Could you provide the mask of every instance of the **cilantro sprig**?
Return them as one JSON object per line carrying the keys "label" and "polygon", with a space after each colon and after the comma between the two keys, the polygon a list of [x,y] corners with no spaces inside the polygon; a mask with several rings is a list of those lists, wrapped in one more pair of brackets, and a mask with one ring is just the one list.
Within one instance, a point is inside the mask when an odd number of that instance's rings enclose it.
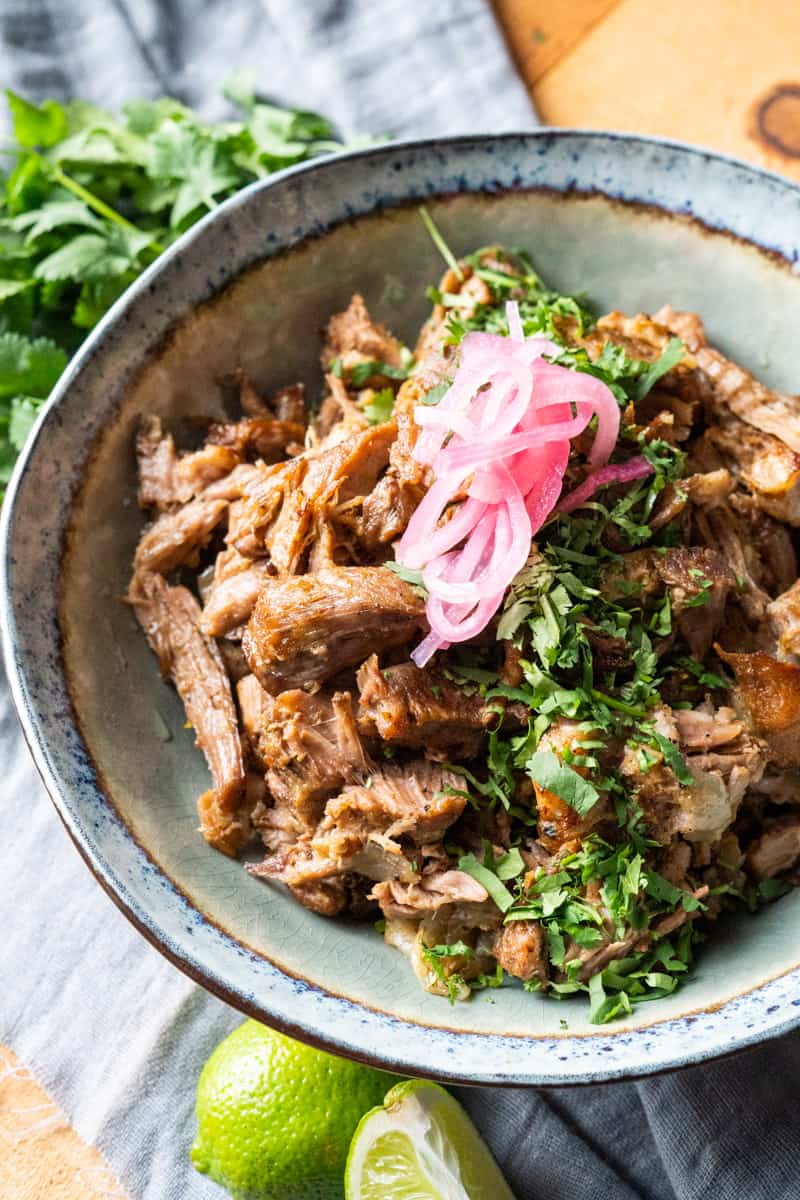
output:
{"label": "cilantro sprig", "polygon": [[[235,119],[211,125],[173,98],[131,102],[118,117],[79,100],[63,105],[49,99],[38,105],[7,91],[15,143],[5,151],[6,167],[0,179],[0,495],[41,406],[81,340],[136,277],[179,235],[238,189],[281,168],[342,147],[329,122],[316,113],[281,109],[257,99],[250,78],[242,73],[227,82],[224,92],[241,114]],[[376,397],[367,419],[378,419],[386,400]]]}

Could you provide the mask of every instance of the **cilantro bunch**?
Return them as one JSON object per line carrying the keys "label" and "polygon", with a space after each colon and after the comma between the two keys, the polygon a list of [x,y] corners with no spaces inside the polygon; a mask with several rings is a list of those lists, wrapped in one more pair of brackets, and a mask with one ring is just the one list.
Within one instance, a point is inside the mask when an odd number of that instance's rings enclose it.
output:
{"label": "cilantro bunch", "polygon": [[38,106],[8,91],[15,143],[3,150],[5,165],[0,180],[0,495],[40,407],[82,339],[137,276],[177,237],[236,190],[277,170],[342,147],[328,121],[315,113],[286,110],[256,100],[251,80],[241,74],[225,84],[224,93],[240,111],[240,118],[209,126],[180,102],[169,98],[129,103],[118,117],[79,100],[63,105],[48,99]]}

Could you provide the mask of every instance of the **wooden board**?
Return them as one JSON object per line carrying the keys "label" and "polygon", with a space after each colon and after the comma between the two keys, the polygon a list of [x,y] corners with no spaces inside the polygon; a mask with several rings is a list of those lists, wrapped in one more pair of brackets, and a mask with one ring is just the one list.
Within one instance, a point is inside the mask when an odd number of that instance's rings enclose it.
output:
{"label": "wooden board", "polygon": [[658,6],[647,0],[550,0],[495,0],[495,7],[543,123],[641,132],[682,139],[736,155],[800,179],[800,4],[795,0],[675,0]]}

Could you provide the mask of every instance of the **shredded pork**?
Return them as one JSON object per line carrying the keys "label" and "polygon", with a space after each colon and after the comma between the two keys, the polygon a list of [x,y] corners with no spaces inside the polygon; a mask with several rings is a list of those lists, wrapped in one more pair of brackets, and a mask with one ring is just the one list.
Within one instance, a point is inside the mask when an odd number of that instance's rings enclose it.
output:
{"label": "shredded pork", "polygon": [[[202,444],[182,450],[159,416],[145,417],[136,440],[140,505],[149,519],[136,549],[129,601],[207,759],[213,785],[197,801],[203,835],[229,856],[259,840],[266,857],[248,868],[255,877],[287,886],[300,903],[322,915],[382,916],[388,942],[405,952],[424,987],[453,1001],[508,975],[530,989],[581,988],[607,968],[650,958],[668,938],[683,947],[696,922],[717,916],[726,896],[794,875],[800,862],[800,585],[792,530],[800,527],[800,399],[772,392],[709,343],[700,317],[666,307],[654,316],[614,312],[585,327],[569,307],[552,316],[555,333],[599,370],[610,354],[651,369],[682,339],[682,354],[623,416],[639,443],[686,455],[683,468],[650,496],[645,509],[566,547],[546,605],[524,591],[506,606],[506,627],[418,668],[409,653],[427,630],[424,589],[393,569],[394,549],[435,476],[415,459],[415,406],[452,377],[459,360],[449,314],[468,324],[536,283],[501,250],[491,247],[446,273],[417,345],[415,363],[394,334],[372,316],[360,294],[328,323],[321,356],[325,385],[318,407],[298,383],[265,397],[245,373],[236,375],[241,411],[206,426]],[[574,577],[594,556],[598,566],[590,588]],[[545,561],[541,543],[525,569],[532,578]],[[611,508],[625,490],[611,488],[594,498]],[[664,955],[638,974],[663,979]]]}

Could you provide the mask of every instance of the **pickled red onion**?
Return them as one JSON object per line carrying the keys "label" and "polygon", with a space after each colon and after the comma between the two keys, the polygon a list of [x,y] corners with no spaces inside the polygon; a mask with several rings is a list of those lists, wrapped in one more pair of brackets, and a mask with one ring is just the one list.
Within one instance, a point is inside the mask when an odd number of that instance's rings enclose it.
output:
{"label": "pickled red onion", "polygon": [[506,308],[510,336],[476,332],[466,334],[459,347],[459,365],[451,386],[436,407],[417,406],[414,416],[420,431],[413,453],[414,459],[433,468],[434,482],[412,516],[396,551],[399,564],[421,571],[428,594],[426,610],[430,631],[411,656],[422,667],[436,651],[474,637],[485,629],[501,605],[507,588],[527,560],[532,539],[557,505],[570,452],[570,440],[584,432],[594,416],[598,419],[588,459],[594,473],[563,502],[575,508],[604,483],[636,478],[647,473],[640,458],[614,468],[605,466],[618,437],[620,417],[615,396],[600,379],[545,361],[543,354],[557,355],[559,347],[541,335],[526,338],[517,302],[510,301]]}
{"label": "pickled red onion", "polygon": [[646,477],[653,471],[653,465],[643,456],[636,456],[620,464],[609,465],[593,473],[580,485],[560,501],[556,510],[563,513],[568,513],[586,503],[598,488],[615,483],[623,483]]}

